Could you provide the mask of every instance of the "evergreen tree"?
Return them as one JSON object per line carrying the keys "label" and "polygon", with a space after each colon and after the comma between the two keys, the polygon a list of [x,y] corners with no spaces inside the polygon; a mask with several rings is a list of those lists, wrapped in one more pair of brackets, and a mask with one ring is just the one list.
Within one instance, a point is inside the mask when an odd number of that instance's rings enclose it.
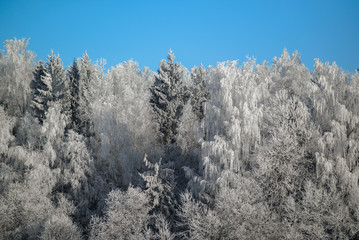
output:
{"label": "evergreen tree", "polygon": [[180,117],[182,116],[183,108],[189,97],[188,92],[184,85],[186,70],[181,64],[174,62],[175,57],[171,49],[167,57],[168,61],[162,60],[156,76],[154,84],[150,89],[152,94],[150,101],[157,118],[160,127],[161,137],[161,144],[168,145],[174,143]]}
{"label": "evergreen tree", "polygon": [[76,128],[77,131],[87,137],[94,135],[91,133],[92,125],[91,116],[92,116],[90,107],[90,101],[91,95],[90,86],[91,82],[93,82],[96,77],[96,70],[94,65],[89,58],[89,57],[86,51],[81,59],[79,59],[79,71],[78,94],[78,109],[77,113],[79,122]]}
{"label": "evergreen tree", "polygon": [[38,118],[40,123],[42,123],[45,117],[47,111],[49,107],[50,102],[60,102],[61,106],[61,110],[65,115],[69,116],[70,100],[70,94],[68,91],[68,86],[64,69],[59,55],[54,55],[52,50],[51,53],[48,57],[48,61],[45,65],[43,62],[40,62],[34,72],[34,78],[31,83],[32,95],[31,108],[33,112],[34,116]]}
{"label": "evergreen tree", "polygon": [[208,72],[204,69],[202,64],[201,63],[200,67],[193,67],[191,70],[190,79],[191,77],[192,84],[190,88],[191,94],[191,101],[192,107],[194,112],[198,118],[198,120],[202,120],[204,116],[203,103],[209,100],[209,93],[207,89],[206,88],[205,79],[208,75]]}
{"label": "evergreen tree", "polygon": [[68,79],[70,87],[71,98],[70,103],[70,111],[71,121],[69,122],[70,128],[71,128],[80,134],[82,134],[87,137],[92,135],[91,131],[92,127],[90,104],[90,99],[91,95],[90,86],[94,79],[97,77],[96,72],[96,68],[89,58],[88,54],[85,52],[82,58],[77,59],[79,60],[74,60],[72,65],[68,71]]}
{"label": "evergreen tree", "polygon": [[48,57],[48,61],[46,65],[46,70],[48,73],[51,80],[52,92],[51,101],[59,101],[62,107],[62,110],[68,117],[69,113],[70,101],[66,76],[66,73],[63,67],[59,54],[55,55],[54,54],[52,50],[51,53]]}
{"label": "evergreen tree", "polygon": [[68,78],[70,89],[71,96],[70,107],[71,116],[70,120],[70,128],[75,129],[80,123],[80,119],[78,115],[79,103],[79,80],[80,76],[79,71],[79,65],[76,59],[74,59],[73,63],[70,67],[68,71]]}
{"label": "evergreen tree", "polygon": [[141,176],[144,180],[146,184],[144,193],[145,192],[149,199],[149,205],[151,209],[150,213],[161,214],[168,218],[174,218],[174,210],[177,204],[174,196],[175,178],[174,170],[172,169],[171,163],[166,164],[162,164],[162,158],[157,163],[153,164],[147,160],[147,156],[146,155],[143,161],[147,169]]}
{"label": "evergreen tree", "polygon": [[46,68],[44,62],[40,61],[37,66],[33,74],[34,74],[34,78],[31,83],[30,86],[32,90],[32,99],[30,105],[33,114],[39,121],[42,124],[45,117],[45,113],[47,112],[48,108],[48,101],[50,101],[52,92],[51,80],[49,75],[46,71]]}

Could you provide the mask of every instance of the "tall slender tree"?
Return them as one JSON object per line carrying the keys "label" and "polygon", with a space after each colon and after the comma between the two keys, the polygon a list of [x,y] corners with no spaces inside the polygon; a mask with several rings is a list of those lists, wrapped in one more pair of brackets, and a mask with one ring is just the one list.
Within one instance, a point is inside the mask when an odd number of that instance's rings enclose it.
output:
{"label": "tall slender tree", "polygon": [[78,93],[78,106],[77,113],[78,122],[76,127],[76,131],[82,134],[87,137],[91,136],[92,126],[91,118],[90,99],[91,96],[90,85],[96,77],[96,70],[94,65],[91,61],[86,51],[81,59],[80,57],[78,62],[79,66],[79,70]]}
{"label": "tall slender tree", "polygon": [[183,113],[183,108],[189,97],[188,91],[184,85],[186,70],[181,64],[174,62],[175,57],[172,51],[170,50],[167,57],[168,62],[162,60],[158,69],[158,73],[155,77],[154,85],[150,89],[152,94],[150,102],[156,115],[156,117],[160,127],[161,136],[160,140],[162,144],[169,145],[175,142],[179,120]]}
{"label": "tall slender tree", "polygon": [[204,117],[203,103],[209,100],[209,93],[207,89],[206,88],[205,79],[208,75],[208,70],[204,69],[202,64],[201,63],[200,67],[192,67],[190,77],[191,81],[191,85],[190,89],[191,95],[191,103],[193,111],[196,115],[199,121]]}
{"label": "tall slender tree", "polygon": [[59,54],[55,55],[52,50],[51,53],[48,57],[48,61],[46,65],[46,70],[51,78],[52,91],[52,95],[51,100],[54,101],[59,101],[62,107],[62,111],[68,116],[69,115],[70,99],[69,88],[66,77],[66,73],[63,67],[63,64],[59,55]]}
{"label": "tall slender tree", "polygon": [[42,124],[45,117],[45,113],[47,112],[48,108],[48,101],[50,101],[51,97],[52,88],[51,83],[51,78],[50,80],[49,75],[46,71],[46,68],[44,62],[40,61],[37,66],[34,72],[34,77],[30,85],[32,91],[30,107],[32,111],[33,116],[35,116],[39,121]]}
{"label": "tall slender tree", "polygon": [[79,101],[79,78],[80,78],[78,62],[75,58],[73,64],[69,67],[67,76],[68,78],[70,89],[70,99],[71,97],[70,104],[70,109],[71,115],[69,124],[70,128],[74,129],[79,125],[80,121],[80,119],[78,115]]}

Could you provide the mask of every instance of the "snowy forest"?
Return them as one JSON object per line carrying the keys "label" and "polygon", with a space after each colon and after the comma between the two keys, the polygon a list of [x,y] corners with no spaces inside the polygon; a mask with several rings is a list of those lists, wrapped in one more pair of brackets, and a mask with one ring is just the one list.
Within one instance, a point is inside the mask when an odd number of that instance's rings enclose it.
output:
{"label": "snowy forest", "polygon": [[16,38],[6,41],[0,55],[0,239],[210,239],[359,239],[359,73],[348,73],[335,64],[324,63],[315,58],[313,71],[303,65],[298,52],[290,53],[286,50],[272,61],[259,64],[252,58],[241,65],[236,61],[228,61],[205,67],[201,65],[186,69],[170,49],[165,60],[159,60],[158,72],[140,68],[137,62],[129,60],[107,70],[102,60],[92,61],[86,52],[66,68],[58,54],[51,51],[45,61],[36,61],[36,54],[28,50],[29,40]]}

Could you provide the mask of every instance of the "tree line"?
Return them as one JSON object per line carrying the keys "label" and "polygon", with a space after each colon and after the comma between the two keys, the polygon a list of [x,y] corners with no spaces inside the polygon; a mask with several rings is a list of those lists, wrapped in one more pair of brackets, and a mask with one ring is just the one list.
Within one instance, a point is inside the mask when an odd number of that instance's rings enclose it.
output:
{"label": "tree line", "polygon": [[359,73],[347,73],[335,64],[323,63],[316,58],[313,71],[309,71],[302,63],[298,51],[290,55],[286,50],[270,64],[266,62],[259,64],[252,59],[240,65],[235,61],[222,62],[215,66],[186,68],[176,61],[174,53],[170,50],[166,60],[161,60],[156,74],[147,68],[139,69],[138,63],[131,60],[121,63],[105,72],[103,61],[93,62],[86,52],[65,69],[59,55],[51,51],[46,61],[37,61],[34,53],[28,49],[28,40],[5,40],[5,50],[0,55],[0,239],[299,239],[359,239],[359,189],[358,185],[359,131]]}

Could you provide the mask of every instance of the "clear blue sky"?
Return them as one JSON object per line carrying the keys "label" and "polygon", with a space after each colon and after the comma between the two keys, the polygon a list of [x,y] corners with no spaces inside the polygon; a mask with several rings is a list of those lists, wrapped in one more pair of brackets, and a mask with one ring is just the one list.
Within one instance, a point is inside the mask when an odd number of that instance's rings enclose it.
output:
{"label": "clear blue sky", "polygon": [[176,0],[158,1],[153,0],[141,1],[132,0],[120,1],[73,1],[64,0],[58,1],[0,0],[0,42],[14,38],[31,38],[29,49],[35,52],[39,59],[45,59],[52,49],[60,55],[66,67],[73,59],[81,56],[86,49],[92,60],[106,58],[109,67],[130,59],[139,62],[141,68],[147,66],[153,70],[157,70],[160,60],[165,58],[170,47],[173,50],[177,60],[188,68],[202,63],[206,66],[215,65],[220,61],[237,60],[241,63],[246,60],[246,56],[255,57],[260,64],[264,59],[271,63],[274,56],[279,56],[285,47],[291,52],[295,50],[299,51],[306,66],[312,69],[315,58],[331,62],[336,61],[339,66],[351,72],[359,67],[359,0],[347,1],[343,0],[333,1],[305,1],[301,0],[271,1],[229,1],[223,0],[213,1],[209,0],[199,1]]}

